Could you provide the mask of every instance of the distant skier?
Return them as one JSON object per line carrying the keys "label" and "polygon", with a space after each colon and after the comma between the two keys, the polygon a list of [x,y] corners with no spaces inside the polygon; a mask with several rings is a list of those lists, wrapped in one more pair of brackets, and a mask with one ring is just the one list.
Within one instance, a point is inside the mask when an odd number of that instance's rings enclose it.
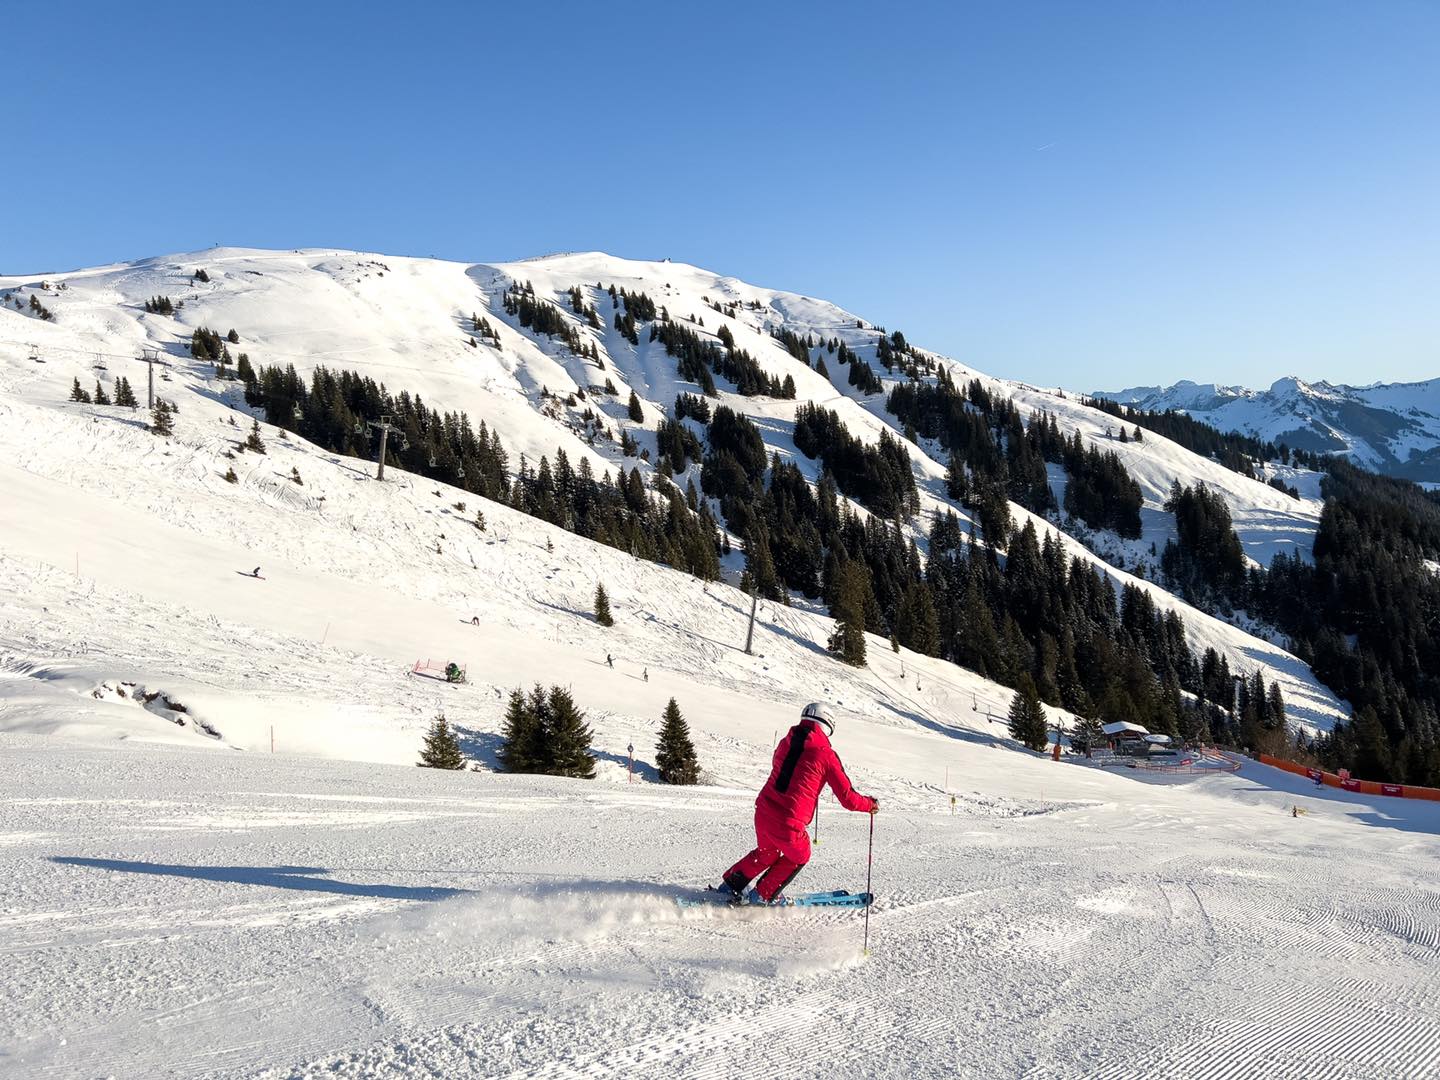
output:
{"label": "distant skier", "polygon": [[[813,816],[822,787],[828,784],[841,805],[854,812],[878,812],[878,799],[855,792],[830,742],[835,726],[834,716],[826,705],[812,702],[803,708],[801,720],[780,741],[773,754],[772,773],[757,798],[755,817],[757,847],[724,873],[721,889],[734,904],[745,898],[755,903],[776,903],[785,888],[808,862],[811,850],[807,827]],[[746,897],[746,888],[759,875],[755,888]]]}
{"label": "distant skier", "polygon": [[612,669],[614,668],[614,663],[613,656],[607,653],[606,660],[607,665]]}
{"label": "distant skier", "polygon": [[479,621],[478,616],[476,616],[471,618],[471,626],[479,626]]}
{"label": "distant skier", "polygon": [[261,575],[260,571],[261,569],[258,565],[252,572],[251,576],[260,579]]}
{"label": "distant skier", "polygon": [[649,680],[648,667],[642,669],[643,679],[647,684]]}

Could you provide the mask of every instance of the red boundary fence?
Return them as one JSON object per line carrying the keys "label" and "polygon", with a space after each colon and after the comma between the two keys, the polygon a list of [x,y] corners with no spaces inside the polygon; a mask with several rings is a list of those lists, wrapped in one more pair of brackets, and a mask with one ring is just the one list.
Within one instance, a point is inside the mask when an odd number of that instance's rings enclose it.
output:
{"label": "red boundary fence", "polygon": [[1260,753],[1257,758],[1260,762],[1294,774],[1304,776],[1313,781],[1319,778],[1324,785],[1361,793],[1435,801],[1440,801],[1440,788],[1421,787],[1352,779]]}

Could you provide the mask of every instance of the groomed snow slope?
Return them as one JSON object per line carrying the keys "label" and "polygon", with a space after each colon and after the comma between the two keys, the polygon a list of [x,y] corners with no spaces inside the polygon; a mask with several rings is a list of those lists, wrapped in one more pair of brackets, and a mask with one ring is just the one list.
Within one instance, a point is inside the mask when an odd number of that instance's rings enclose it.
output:
{"label": "groomed snow slope", "polygon": [[[862,917],[856,912],[680,910],[676,905],[748,846],[751,790],[713,787],[685,790],[426,770],[268,754],[207,754],[177,749],[95,748],[31,736],[0,736],[6,787],[0,814],[0,1072],[9,1077],[817,1077],[1275,1077],[1307,1079],[1440,1076],[1440,911],[1434,805],[1288,792],[1286,776],[1258,766],[1185,786],[1156,786],[985,748],[953,748],[964,768],[959,807],[870,766],[880,732],[850,723],[839,739],[856,780],[879,794],[870,957],[861,956]],[[866,819],[825,806],[809,886],[863,886]],[[970,799],[970,788],[1028,794]]]}

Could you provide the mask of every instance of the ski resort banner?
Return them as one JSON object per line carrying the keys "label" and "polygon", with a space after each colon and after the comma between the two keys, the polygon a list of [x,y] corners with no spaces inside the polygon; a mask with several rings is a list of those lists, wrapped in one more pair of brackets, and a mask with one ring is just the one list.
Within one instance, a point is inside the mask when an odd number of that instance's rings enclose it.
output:
{"label": "ski resort banner", "polygon": [[1257,758],[1261,763],[1295,774],[1303,776],[1317,783],[1359,793],[1435,801],[1440,801],[1440,788],[1423,787],[1354,779],[1348,774],[1348,770],[1338,774],[1324,771],[1277,758],[1261,753]]}

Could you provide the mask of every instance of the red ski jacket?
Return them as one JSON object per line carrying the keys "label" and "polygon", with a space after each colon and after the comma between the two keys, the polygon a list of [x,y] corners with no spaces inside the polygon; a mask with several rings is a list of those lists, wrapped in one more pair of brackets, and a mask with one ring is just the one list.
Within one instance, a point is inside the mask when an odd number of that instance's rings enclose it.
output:
{"label": "red ski jacket", "polygon": [[804,829],[813,816],[821,788],[828,784],[841,805],[852,811],[870,811],[876,803],[873,799],[854,790],[823,729],[814,720],[804,719],[787,733],[774,752],[771,776],[756,799],[757,818],[773,825],[791,829]]}

